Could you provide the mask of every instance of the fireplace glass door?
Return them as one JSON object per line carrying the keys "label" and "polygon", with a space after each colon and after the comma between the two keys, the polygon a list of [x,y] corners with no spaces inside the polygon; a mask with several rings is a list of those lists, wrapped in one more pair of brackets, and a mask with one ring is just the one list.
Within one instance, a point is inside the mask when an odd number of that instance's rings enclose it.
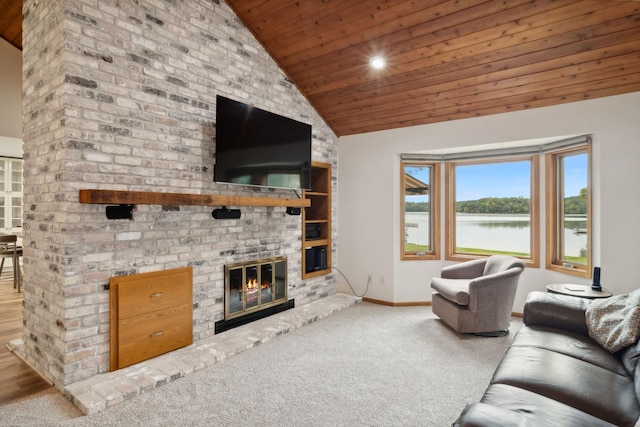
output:
{"label": "fireplace glass door", "polygon": [[225,266],[225,319],[230,319],[287,301],[287,281],[286,274],[287,270],[286,257],[229,265]]}

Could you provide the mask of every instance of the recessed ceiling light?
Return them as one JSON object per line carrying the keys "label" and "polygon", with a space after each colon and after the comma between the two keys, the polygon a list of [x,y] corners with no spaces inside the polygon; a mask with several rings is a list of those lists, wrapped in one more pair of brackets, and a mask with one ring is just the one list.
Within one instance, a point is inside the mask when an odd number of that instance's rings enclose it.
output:
{"label": "recessed ceiling light", "polygon": [[385,68],[386,64],[386,60],[383,57],[379,56],[375,56],[370,59],[369,63],[372,68],[377,69],[381,69]]}

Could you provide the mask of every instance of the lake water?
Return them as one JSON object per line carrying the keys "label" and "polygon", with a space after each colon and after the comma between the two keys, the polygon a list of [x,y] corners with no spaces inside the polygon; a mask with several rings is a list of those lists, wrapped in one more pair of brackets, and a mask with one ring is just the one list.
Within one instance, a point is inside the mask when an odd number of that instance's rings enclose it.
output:
{"label": "lake water", "polygon": [[[467,214],[457,213],[456,247],[480,249],[529,253],[530,249],[530,223],[528,215]],[[566,250],[565,256],[580,256],[581,249],[586,249],[587,241],[586,234],[575,234],[575,229],[581,229],[586,228],[586,217],[572,217],[566,219],[566,226],[564,233]],[[428,244],[426,232],[422,229],[428,229],[429,219],[429,213],[407,213],[405,222],[406,226],[407,242],[423,245]]]}

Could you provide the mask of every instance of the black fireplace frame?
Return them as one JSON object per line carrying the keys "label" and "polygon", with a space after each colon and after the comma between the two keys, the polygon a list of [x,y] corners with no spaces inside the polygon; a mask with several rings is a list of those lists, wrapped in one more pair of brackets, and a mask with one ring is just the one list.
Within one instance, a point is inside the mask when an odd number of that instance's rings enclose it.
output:
{"label": "black fireplace frame", "polygon": [[228,320],[222,320],[215,323],[215,329],[214,333],[217,334],[255,321],[290,309],[295,307],[295,301],[292,299],[283,303],[246,314],[242,316],[233,318]]}
{"label": "black fireplace frame", "polygon": [[[286,256],[281,256],[224,265],[224,319],[215,323],[215,334],[271,315],[294,307],[294,301],[288,299],[288,264]],[[258,286],[263,282],[263,269],[271,271],[269,281],[271,286],[270,291],[272,300],[265,303],[262,299],[262,292],[258,291],[259,297],[257,307],[248,307],[247,286],[248,272],[251,268],[256,270]],[[240,293],[242,308],[237,307],[237,301],[231,299],[232,289],[238,292],[237,284],[232,283],[232,273],[235,280],[241,275],[240,284],[241,288]]]}

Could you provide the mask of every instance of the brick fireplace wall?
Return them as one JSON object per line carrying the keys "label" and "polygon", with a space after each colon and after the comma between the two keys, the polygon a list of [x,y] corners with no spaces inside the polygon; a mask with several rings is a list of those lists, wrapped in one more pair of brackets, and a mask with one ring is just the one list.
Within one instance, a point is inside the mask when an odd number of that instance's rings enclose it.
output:
{"label": "brick fireplace wall", "polygon": [[[194,342],[213,334],[215,322],[223,318],[223,296],[224,264],[283,255],[288,257],[289,296],[299,305],[336,292],[333,274],[307,281],[301,279],[301,218],[286,215],[284,208],[241,207],[241,220],[213,220],[210,207],[138,205],[133,220],[106,220],[104,206],[78,203],[78,189],[91,188],[296,198],[292,191],[254,189],[213,183],[212,168],[215,157],[215,96],[221,94],[313,125],[313,160],[331,163],[337,171],[337,138],[222,0],[146,0],[130,1],[66,0],[56,1],[24,0],[23,96],[25,169],[24,186],[24,330],[22,355],[60,388],[109,370],[109,277],[188,266],[194,268]],[[333,223],[337,224],[335,203],[337,187],[333,176]],[[338,237],[333,229],[334,248]]]}

